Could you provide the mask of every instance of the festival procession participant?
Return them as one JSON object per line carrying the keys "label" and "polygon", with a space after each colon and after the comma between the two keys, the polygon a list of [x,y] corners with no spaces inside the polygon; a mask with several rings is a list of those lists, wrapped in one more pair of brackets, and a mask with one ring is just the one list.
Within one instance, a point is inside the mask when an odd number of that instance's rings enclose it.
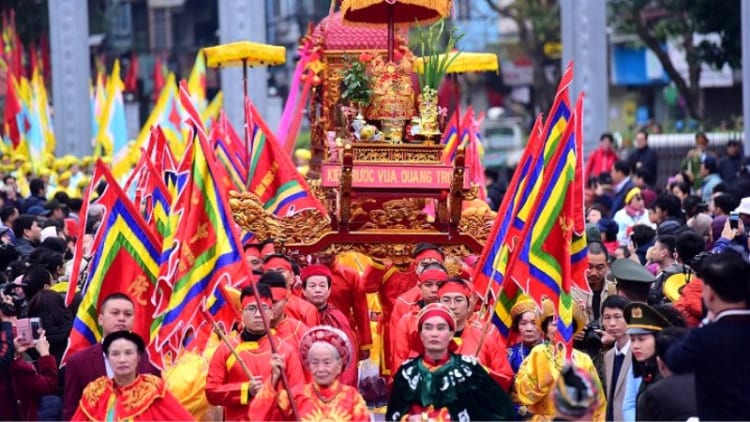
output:
{"label": "festival procession participant", "polygon": [[419,284],[415,288],[420,290],[419,296],[415,297],[416,301],[408,305],[402,298],[406,293],[400,297],[393,312],[392,319],[401,311],[396,309],[403,307],[403,313],[397,322],[393,320],[389,331],[392,335],[390,345],[387,344],[383,347],[390,347],[391,368],[398,368],[407,358],[417,356],[416,351],[418,347],[413,344],[417,330],[417,321],[419,312],[428,304],[438,302],[438,284],[448,279],[448,273],[440,263],[429,263],[420,274]]}
{"label": "festival procession participant", "polygon": [[263,273],[263,257],[261,252],[262,244],[246,243],[243,247],[245,259],[250,268],[253,273]]}
{"label": "festival procession participant", "polygon": [[425,306],[419,314],[418,323],[418,334],[423,346],[417,358],[406,361],[395,374],[385,419],[393,421],[408,421],[414,417],[423,420],[458,420],[462,421],[479,420],[510,420],[514,417],[512,403],[507,393],[489,376],[487,372],[474,357],[455,354],[456,344],[452,341],[456,330],[456,322],[450,310],[442,304],[436,303]]}
{"label": "festival procession participant", "polygon": [[[106,359],[101,343],[97,343],[70,356],[65,366],[65,374],[63,404],[63,420],[70,420],[77,408],[84,388],[91,382],[103,376],[112,377],[114,370],[109,360]],[[100,312],[98,316],[98,322],[102,328],[102,336],[106,337],[116,331],[132,331],[134,322],[134,303],[127,295],[120,293],[115,293],[106,297],[101,303]],[[138,373],[160,376],[160,371],[151,364],[146,354],[138,363]]]}
{"label": "festival procession participant", "polygon": [[[357,338],[349,325],[348,320],[344,314],[329,302],[329,298],[331,293],[332,279],[332,275],[328,267],[320,264],[314,264],[304,268],[302,275],[303,291],[308,301],[316,308],[321,324],[333,327],[338,329],[345,333],[352,345],[357,349]],[[358,382],[358,368],[356,364],[349,365],[344,369],[340,380],[345,384],[356,387]]]}
{"label": "festival procession participant", "polygon": [[437,296],[439,284],[449,278],[447,269],[440,263],[433,262],[425,265],[423,270],[419,273],[417,285],[413,287],[398,297],[393,308],[390,321],[392,333],[403,316],[410,313],[416,313],[428,303],[433,303],[437,301]]}
{"label": "festival procession participant", "polygon": [[418,284],[418,274],[426,264],[433,262],[444,263],[444,255],[438,246],[424,243],[416,245],[412,261],[404,260],[396,260],[385,263],[373,259],[372,264],[368,267],[363,276],[366,293],[377,293],[382,311],[380,318],[379,328],[383,345],[382,350],[384,356],[380,359],[381,365],[381,375],[388,376],[397,369],[390,366],[392,360],[390,347],[391,341],[390,324],[392,312],[398,297]]}
{"label": "festival procession participant", "polygon": [[508,349],[508,360],[512,369],[514,374],[517,374],[519,368],[524,359],[529,355],[534,346],[539,345],[542,341],[542,337],[538,328],[537,317],[537,304],[529,297],[525,295],[519,298],[511,309],[511,336],[508,343],[518,340]]}
{"label": "festival procession participant", "polygon": [[477,357],[479,361],[485,368],[493,379],[506,391],[510,391],[513,379],[514,373],[507,359],[507,352],[504,340],[493,326],[487,327],[487,333],[483,334],[484,328],[479,321],[470,321],[473,291],[467,282],[460,278],[451,278],[441,284],[438,293],[438,301],[450,309],[456,320],[456,330],[454,336],[454,342],[458,345],[457,354]]}
{"label": "festival procession participant", "polygon": [[656,335],[665,328],[672,326],[668,319],[653,308],[644,303],[632,302],[625,306],[624,313],[631,339],[632,366],[626,381],[626,391],[623,400],[623,419],[627,421],[642,420],[638,412],[640,398],[647,388],[662,378],[656,362]]}
{"label": "festival procession participant", "polygon": [[[245,287],[241,295],[243,328],[239,336],[234,336],[228,339],[229,344],[223,343],[218,346],[210,361],[206,381],[206,396],[210,404],[225,407],[225,420],[248,420],[248,405],[271,374],[271,369],[268,363],[271,359],[272,351],[270,341],[274,341],[279,353],[285,361],[286,375],[291,386],[305,383],[302,366],[298,355],[292,346],[276,338],[271,339],[267,332],[263,319],[271,316],[272,294],[267,285],[259,283],[256,287]],[[268,420],[282,420],[281,413]],[[257,288],[260,303],[256,298],[253,288]]]}
{"label": "festival procession participant", "polygon": [[[306,368],[312,375],[312,382],[292,387],[293,396],[297,407],[299,420],[305,421],[332,420],[367,422],[371,420],[366,403],[356,388],[341,382],[340,377],[346,366],[356,365],[356,356],[347,335],[339,329],[326,326],[316,326],[307,331],[299,344],[300,355]],[[294,418],[288,394],[280,385],[279,380],[285,364],[281,356],[275,355],[271,358],[272,376],[264,385],[250,406],[250,420],[272,420],[273,409],[279,409],[286,421]]]}
{"label": "festival procession participant", "polygon": [[[557,327],[557,319],[553,303],[545,297],[542,302],[542,310],[538,313],[537,320],[540,324],[539,329],[545,336],[545,343],[534,348],[521,365],[516,377],[514,397],[520,405],[527,406],[529,411],[533,416],[531,420],[543,421],[552,420],[555,416],[555,407],[554,388],[566,358],[564,348],[554,344]],[[597,371],[590,357],[586,353],[573,349],[571,355],[571,359],[574,366],[579,369],[587,372],[596,385],[597,397],[596,409],[593,414],[593,421],[605,421],[606,400]],[[573,329],[574,335],[583,330],[585,323],[585,315],[581,306],[574,304],[573,309]]]}
{"label": "festival procession participant", "polygon": [[351,328],[357,336],[359,360],[368,359],[372,346],[372,337],[370,323],[370,317],[364,283],[356,271],[342,264],[335,254],[329,253],[319,253],[315,255],[319,263],[329,268],[332,275],[332,286],[329,302],[346,315]]}
{"label": "festival procession participant", "polygon": [[309,327],[319,325],[320,321],[316,308],[306,300],[294,294],[292,290],[296,282],[294,269],[291,259],[285,255],[281,254],[271,254],[264,257],[263,272],[271,271],[279,273],[284,276],[289,293],[287,297],[286,312],[288,315],[304,323]]}
{"label": "festival procession participant", "polygon": [[101,347],[113,372],[112,376],[102,376],[93,381],[84,389],[80,403],[71,420],[76,421],[132,420],[153,421],[185,421],[194,419],[168,390],[165,382],[158,377],[150,374],[138,374],[138,368],[145,355],[145,342],[136,334],[125,330],[112,332],[104,338]]}
{"label": "festival procession participant", "polygon": [[272,299],[272,315],[270,321],[270,327],[274,330],[274,334],[284,341],[291,345],[299,344],[303,334],[310,328],[300,321],[286,315],[286,307],[289,293],[286,287],[286,281],[281,274],[273,272],[267,272],[261,276],[259,283],[267,285],[271,291]]}
{"label": "festival procession participant", "polygon": [[[515,382],[515,377],[522,363],[531,352],[534,347],[542,342],[542,337],[536,320],[537,316],[537,304],[529,297],[524,295],[519,298],[511,309],[511,334],[507,342],[514,344],[507,349],[507,358],[513,372],[513,385]],[[528,408],[514,403],[515,415],[515,420],[524,420],[528,415]]]}

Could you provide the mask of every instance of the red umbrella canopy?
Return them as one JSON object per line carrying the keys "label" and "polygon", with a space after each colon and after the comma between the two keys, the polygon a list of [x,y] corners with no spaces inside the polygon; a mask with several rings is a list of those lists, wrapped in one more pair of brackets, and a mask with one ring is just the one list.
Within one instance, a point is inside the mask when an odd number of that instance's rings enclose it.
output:
{"label": "red umbrella canopy", "polygon": [[341,8],[344,23],[352,25],[381,25],[391,23],[396,26],[406,26],[430,24],[450,15],[453,0],[343,0]]}

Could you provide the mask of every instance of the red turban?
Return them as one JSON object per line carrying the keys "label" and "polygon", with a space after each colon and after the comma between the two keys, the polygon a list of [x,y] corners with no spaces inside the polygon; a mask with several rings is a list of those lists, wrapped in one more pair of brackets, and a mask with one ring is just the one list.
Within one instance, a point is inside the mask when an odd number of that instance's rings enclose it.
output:
{"label": "red turban", "polygon": [[325,342],[335,347],[342,361],[342,370],[350,364],[352,359],[353,350],[349,340],[344,332],[336,328],[328,326],[317,326],[310,329],[304,333],[300,341],[300,354],[304,364],[308,366],[308,353],[313,344],[317,342]]}
{"label": "red turban", "polygon": [[302,270],[301,275],[301,280],[305,281],[312,276],[323,276],[327,277],[329,281],[332,281],[333,276],[329,268],[321,264],[314,264],[306,267]]}
{"label": "red turban", "polygon": [[449,308],[442,304],[438,303],[432,303],[425,306],[418,314],[418,331],[421,331],[422,325],[428,318],[436,316],[443,318],[448,324],[452,332],[456,330],[456,324],[455,317]]}

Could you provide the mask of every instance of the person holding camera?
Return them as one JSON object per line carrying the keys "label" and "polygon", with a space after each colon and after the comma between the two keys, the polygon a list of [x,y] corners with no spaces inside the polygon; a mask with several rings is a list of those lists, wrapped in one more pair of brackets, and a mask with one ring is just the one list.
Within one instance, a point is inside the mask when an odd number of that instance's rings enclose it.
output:
{"label": "person holding camera", "polygon": [[[39,339],[31,341],[20,337],[14,339],[15,356],[10,368],[11,380],[18,405],[20,419],[30,421],[38,420],[37,411],[39,398],[46,395],[56,394],[58,387],[58,377],[57,362],[54,356],[50,354],[50,346],[43,329],[39,329]],[[36,367],[23,359],[23,353],[32,348],[39,354],[39,358],[36,362]]]}

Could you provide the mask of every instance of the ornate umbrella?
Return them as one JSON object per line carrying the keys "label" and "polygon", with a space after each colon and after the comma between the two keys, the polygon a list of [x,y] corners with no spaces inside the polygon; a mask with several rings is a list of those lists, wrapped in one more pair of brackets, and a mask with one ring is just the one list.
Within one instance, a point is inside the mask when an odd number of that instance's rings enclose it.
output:
{"label": "ornate umbrella", "polygon": [[393,61],[394,26],[412,26],[432,23],[450,15],[452,7],[452,0],[343,0],[341,8],[342,12],[342,20],[345,24],[358,25],[388,25],[388,60]]}
{"label": "ornate umbrella", "polygon": [[[222,67],[243,66],[243,92],[244,100],[247,100],[248,93],[247,88],[247,71],[248,67],[268,65],[269,66],[284,64],[286,60],[286,47],[251,42],[247,41],[241,41],[204,48],[204,53],[206,57],[206,62],[208,67]],[[245,149],[248,148],[249,141],[247,138],[247,131],[245,131]],[[248,125],[246,113],[242,113],[245,115],[245,125]]]}

